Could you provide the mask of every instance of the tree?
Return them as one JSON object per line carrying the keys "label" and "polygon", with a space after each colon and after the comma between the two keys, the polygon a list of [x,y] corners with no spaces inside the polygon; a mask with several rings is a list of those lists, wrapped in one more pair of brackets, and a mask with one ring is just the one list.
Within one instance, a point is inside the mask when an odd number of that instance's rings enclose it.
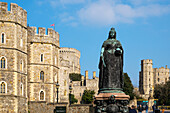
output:
{"label": "tree", "polygon": [[84,90],[84,92],[82,98],[82,102],[85,104],[91,104],[93,101],[93,99],[95,92],[90,90]]}
{"label": "tree", "polygon": [[155,85],[154,92],[154,98],[158,99],[158,105],[163,105],[161,104],[170,105],[170,81],[169,81],[164,84],[159,84]]}
{"label": "tree", "polygon": [[125,93],[126,94],[130,96],[130,100],[134,99],[134,95],[133,90],[134,88],[130,79],[130,78],[127,73],[124,73],[124,85],[123,90]]}
{"label": "tree", "polygon": [[69,76],[70,80],[75,81],[81,81],[81,76],[83,75],[76,73],[70,73]]}
{"label": "tree", "polygon": [[[78,101],[74,96],[73,94],[69,94],[69,100],[71,104],[77,103]],[[71,100],[70,101],[70,99],[71,99]]]}

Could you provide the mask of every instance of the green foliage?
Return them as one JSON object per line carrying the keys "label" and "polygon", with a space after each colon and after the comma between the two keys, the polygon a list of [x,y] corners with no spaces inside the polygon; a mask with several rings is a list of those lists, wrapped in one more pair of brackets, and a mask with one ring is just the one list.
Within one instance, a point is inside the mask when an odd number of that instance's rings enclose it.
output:
{"label": "green foliage", "polygon": [[91,104],[93,101],[93,99],[95,92],[90,90],[85,90],[82,97],[82,102],[85,104]]}
{"label": "green foliage", "polygon": [[166,104],[164,105],[170,105],[170,81],[169,81],[164,84],[155,85],[154,92],[154,98],[158,99],[158,105]]}
{"label": "green foliage", "polygon": [[134,87],[133,86],[131,81],[130,78],[127,73],[124,73],[124,85],[123,90],[125,93],[126,94],[130,96],[130,100],[134,99],[134,95],[135,95],[133,92]]}
{"label": "green foliage", "polygon": [[74,73],[70,73],[69,76],[70,80],[75,81],[81,81],[81,74]]}
{"label": "green foliage", "polygon": [[[73,94],[69,94],[69,100],[71,103],[72,104],[79,102],[78,101],[74,96]],[[71,99],[71,100],[70,101],[70,99]]]}

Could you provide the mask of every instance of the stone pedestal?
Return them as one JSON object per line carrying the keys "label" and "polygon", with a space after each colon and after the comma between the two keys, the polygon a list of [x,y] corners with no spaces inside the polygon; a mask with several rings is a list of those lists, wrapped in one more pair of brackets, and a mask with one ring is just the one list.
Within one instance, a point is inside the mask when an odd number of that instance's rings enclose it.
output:
{"label": "stone pedestal", "polygon": [[95,113],[118,113],[120,112],[125,113],[129,113],[127,105],[128,105],[130,96],[125,94],[126,93],[120,92],[122,93],[100,93],[96,96],[95,97],[95,102],[96,106]]}

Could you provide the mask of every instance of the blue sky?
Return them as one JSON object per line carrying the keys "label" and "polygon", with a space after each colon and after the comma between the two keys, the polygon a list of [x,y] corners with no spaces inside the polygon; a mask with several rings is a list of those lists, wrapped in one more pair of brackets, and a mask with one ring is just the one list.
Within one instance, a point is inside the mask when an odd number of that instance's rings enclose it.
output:
{"label": "blue sky", "polygon": [[83,75],[85,70],[89,70],[89,76],[92,76],[92,71],[96,71],[98,75],[98,67],[100,51],[103,41],[107,39],[109,31],[111,27],[115,27],[117,34],[117,39],[122,43],[124,50],[124,72],[127,72],[133,82],[134,86],[138,86],[138,82],[140,67],[140,63],[142,59],[152,59],[154,68],[159,68],[166,65],[170,68],[170,21],[170,0],[105,0],[0,0],[3,2],[12,3],[16,3],[27,11],[28,18],[28,22],[29,26],[44,27],[49,28],[51,24],[55,23],[55,29],[60,35],[60,47],[69,47],[78,49],[81,53],[81,57],[80,61],[81,65],[81,72]]}

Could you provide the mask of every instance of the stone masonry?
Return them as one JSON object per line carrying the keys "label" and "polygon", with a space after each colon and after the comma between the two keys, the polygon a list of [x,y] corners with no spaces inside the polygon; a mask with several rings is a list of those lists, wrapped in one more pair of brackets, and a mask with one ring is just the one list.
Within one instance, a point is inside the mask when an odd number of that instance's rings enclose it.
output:
{"label": "stone masonry", "polygon": [[169,80],[170,73],[170,69],[166,66],[164,69],[164,67],[158,68],[153,68],[153,63],[151,59],[145,59],[147,60],[142,60],[141,63],[141,71],[139,73],[139,89],[140,93],[143,97],[144,98],[148,99],[148,98],[151,94],[153,97],[154,85],[157,84],[165,84],[165,82]]}
{"label": "stone masonry", "polygon": [[[8,9],[7,5],[9,4],[2,2],[0,2],[0,40],[1,38],[0,47],[0,54],[1,66],[2,64],[2,60],[5,59],[3,63],[4,66],[5,64],[5,68],[0,67],[0,84],[5,83],[5,92],[1,92],[0,95],[0,113],[12,112],[19,113],[26,113],[27,111],[27,12],[16,4],[12,3],[11,3],[10,7],[10,11],[6,10]],[[4,38],[3,40],[1,39]]]}
{"label": "stone masonry", "polygon": [[[72,86],[73,90],[72,92],[79,101],[78,103],[80,103],[83,93],[85,89],[94,90],[97,94],[98,86],[98,79],[94,71],[93,75],[93,79],[88,79],[88,72],[86,73],[86,77],[82,76],[82,81],[77,81],[78,86],[75,86],[75,83],[70,83],[69,74],[72,73],[80,73],[80,51],[73,48],[60,47],[59,38],[59,33],[50,28],[47,29],[47,35],[44,27],[31,27],[27,26],[27,12],[21,7],[14,3],[10,3],[10,11],[7,10],[9,6],[4,2],[0,2],[0,113],[25,113],[29,112],[33,113],[48,112],[52,112],[55,107],[59,105],[67,107],[67,111],[69,110],[68,106],[69,100],[69,87]],[[57,103],[57,96],[56,85],[58,82],[59,86],[59,103]],[[83,109],[81,106],[77,107]]]}

